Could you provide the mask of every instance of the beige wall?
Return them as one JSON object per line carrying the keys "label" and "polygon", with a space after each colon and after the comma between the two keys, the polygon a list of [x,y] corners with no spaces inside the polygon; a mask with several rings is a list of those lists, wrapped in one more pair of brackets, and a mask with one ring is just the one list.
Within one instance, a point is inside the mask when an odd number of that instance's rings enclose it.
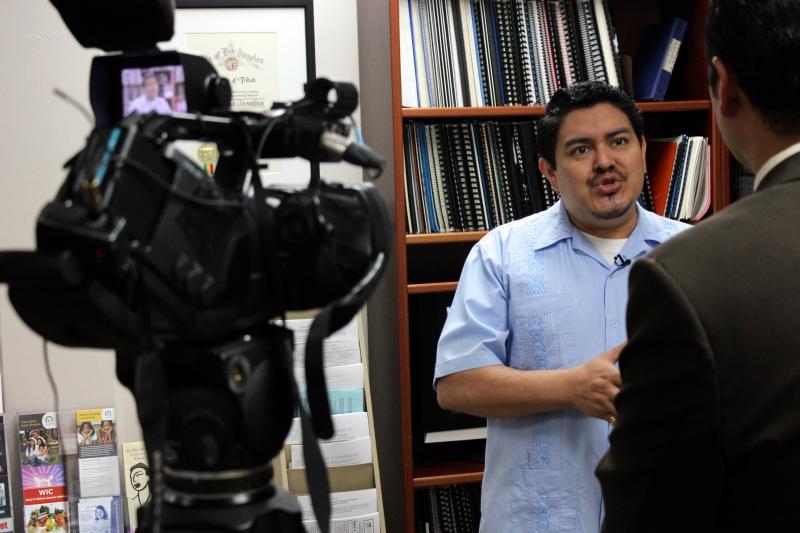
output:
{"label": "beige wall", "polygon": [[[53,88],[58,87],[88,107],[88,81],[90,62],[96,51],[83,50],[69,32],[50,3],[43,0],[3,0],[2,30],[0,34],[0,173],[0,249],[29,249],[33,247],[35,218],[46,201],[51,198],[64,178],[62,164],[82,146],[91,126],[81,114],[53,94]],[[12,444],[16,429],[14,418],[18,412],[53,409],[53,395],[47,381],[42,353],[42,341],[21,322],[8,301],[5,287],[0,287],[0,346],[4,404],[12,485],[19,483],[16,447]],[[113,353],[103,351],[71,350],[49,345],[53,372],[57,381],[62,410],[115,405],[119,411],[119,434],[122,442],[141,438],[132,395],[115,380]],[[356,0],[317,0],[315,8],[317,73],[341,80],[358,81],[358,60],[356,18]],[[323,169],[323,174],[348,181],[361,180],[361,171],[343,165]],[[14,497],[19,511],[19,492],[15,490]]]}

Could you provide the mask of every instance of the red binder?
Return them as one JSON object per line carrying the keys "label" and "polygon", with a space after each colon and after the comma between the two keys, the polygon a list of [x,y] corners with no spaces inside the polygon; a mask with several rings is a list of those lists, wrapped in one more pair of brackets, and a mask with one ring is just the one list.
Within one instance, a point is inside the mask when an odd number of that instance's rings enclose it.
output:
{"label": "red binder", "polygon": [[681,137],[665,139],[647,139],[647,145],[646,156],[647,172],[649,176],[654,207],[657,214],[664,215],[669,194],[677,150]]}

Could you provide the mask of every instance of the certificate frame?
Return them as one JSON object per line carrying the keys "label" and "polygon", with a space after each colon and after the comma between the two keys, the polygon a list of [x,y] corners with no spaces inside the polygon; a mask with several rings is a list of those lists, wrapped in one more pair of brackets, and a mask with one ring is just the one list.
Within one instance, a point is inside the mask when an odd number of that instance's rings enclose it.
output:
{"label": "certificate frame", "polygon": [[[176,24],[172,44],[182,45],[182,22],[189,20],[192,31],[204,31],[225,33],[269,31],[277,35],[277,53],[279,58],[284,59],[277,75],[278,87],[276,101],[287,102],[297,100],[303,96],[303,86],[316,78],[313,0],[176,0]],[[320,178],[319,164],[296,159],[270,160],[270,170],[262,173],[262,180],[267,184],[285,185],[295,187],[304,185],[309,177]],[[278,23],[265,31],[253,19],[267,20],[271,17],[290,22],[285,26]],[[235,27],[248,29],[230,29]]]}
{"label": "certificate frame", "polygon": [[245,8],[268,9],[302,9],[304,14],[305,34],[305,52],[306,74],[307,81],[315,80],[315,54],[314,21],[313,0],[176,0],[176,9],[196,9],[209,8],[226,9]]}

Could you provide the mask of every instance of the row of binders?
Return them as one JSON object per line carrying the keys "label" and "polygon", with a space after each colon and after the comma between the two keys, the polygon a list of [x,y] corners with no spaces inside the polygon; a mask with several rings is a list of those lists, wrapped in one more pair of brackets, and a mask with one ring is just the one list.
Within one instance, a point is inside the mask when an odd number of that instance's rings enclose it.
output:
{"label": "row of binders", "polygon": [[408,107],[454,107],[544,104],[556,90],[579,81],[598,80],[620,87],[621,77],[617,39],[606,0],[400,0],[400,41],[402,88],[402,105]]}
{"label": "row of binders", "polygon": [[408,233],[427,233],[486,230],[544,209],[554,204],[559,197],[538,169],[538,154],[536,150],[536,123],[532,121],[521,122],[473,121],[434,123],[407,121],[404,125],[406,206]]}
{"label": "row of binders", "polygon": [[652,139],[647,142],[647,158],[648,178],[645,188],[645,196],[649,191],[653,204],[644,206],[660,215],[673,219],[688,221],[698,221],[709,211],[711,190],[710,177],[710,146],[706,137],[681,135],[674,138]]}
{"label": "row of binders", "polygon": [[480,483],[439,486],[415,490],[415,533],[475,533],[479,532],[480,516],[480,501],[481,487]]}
{"label": "row of binders", "polygon": [[[538,170],[538,154],[536,148],[536,121],[506,122],[473,120],[454,122],[425,122],[410,120],[404,123],[406,224],[408,234],[487,230],[545,209],[555,204],[560,197]],[[699,221],[710,209],[710,147],[706,137],[681,135],[673,138],[654,139],[648,140],[647,159],[648,175],[640,201],[647,209],[676,220]]]}

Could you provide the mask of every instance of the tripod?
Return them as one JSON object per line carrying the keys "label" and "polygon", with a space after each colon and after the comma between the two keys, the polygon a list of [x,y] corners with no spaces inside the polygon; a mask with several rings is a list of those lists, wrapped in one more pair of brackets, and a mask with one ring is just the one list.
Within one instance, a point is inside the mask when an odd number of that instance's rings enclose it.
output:
{"label": "tripod", "polygon": [[140,353],[117,351],[117,370],[120,381],[132,390],[136,399],[151,464],[151,501],[139,510],[139,529],[144,532],[242,532],[263,533],[304,532],[299,505],[294,495],[275,488],[271,460],[280,451],[291,423],[297,401],[297,393],[292,375],[292,332],[277,326],[263,326],[246,334],[209,345],[168,344],[159,349]]}
{"label": "tripod", "polygon": [[[217,533],[238,532],[261,533],[283,533],[306,532],[302,525],[300,509],[296,499],[292,494],[276,489],[271,479],[272,473],[270,464],[263,468],[246,471],[230,471],[211,474],[165,471],[167,488],[163,497],[160,521],[160,530],[175,533]],[[151,501],[150,506],[139,510],[139,530],[148,533],[155,533],[156,501]],[[261,489],[235,490],[259,479]],[[172,485],[181,485],[192,492],[175,490]],[[212,492],[223,489],[228,486],[228,492]]]}

